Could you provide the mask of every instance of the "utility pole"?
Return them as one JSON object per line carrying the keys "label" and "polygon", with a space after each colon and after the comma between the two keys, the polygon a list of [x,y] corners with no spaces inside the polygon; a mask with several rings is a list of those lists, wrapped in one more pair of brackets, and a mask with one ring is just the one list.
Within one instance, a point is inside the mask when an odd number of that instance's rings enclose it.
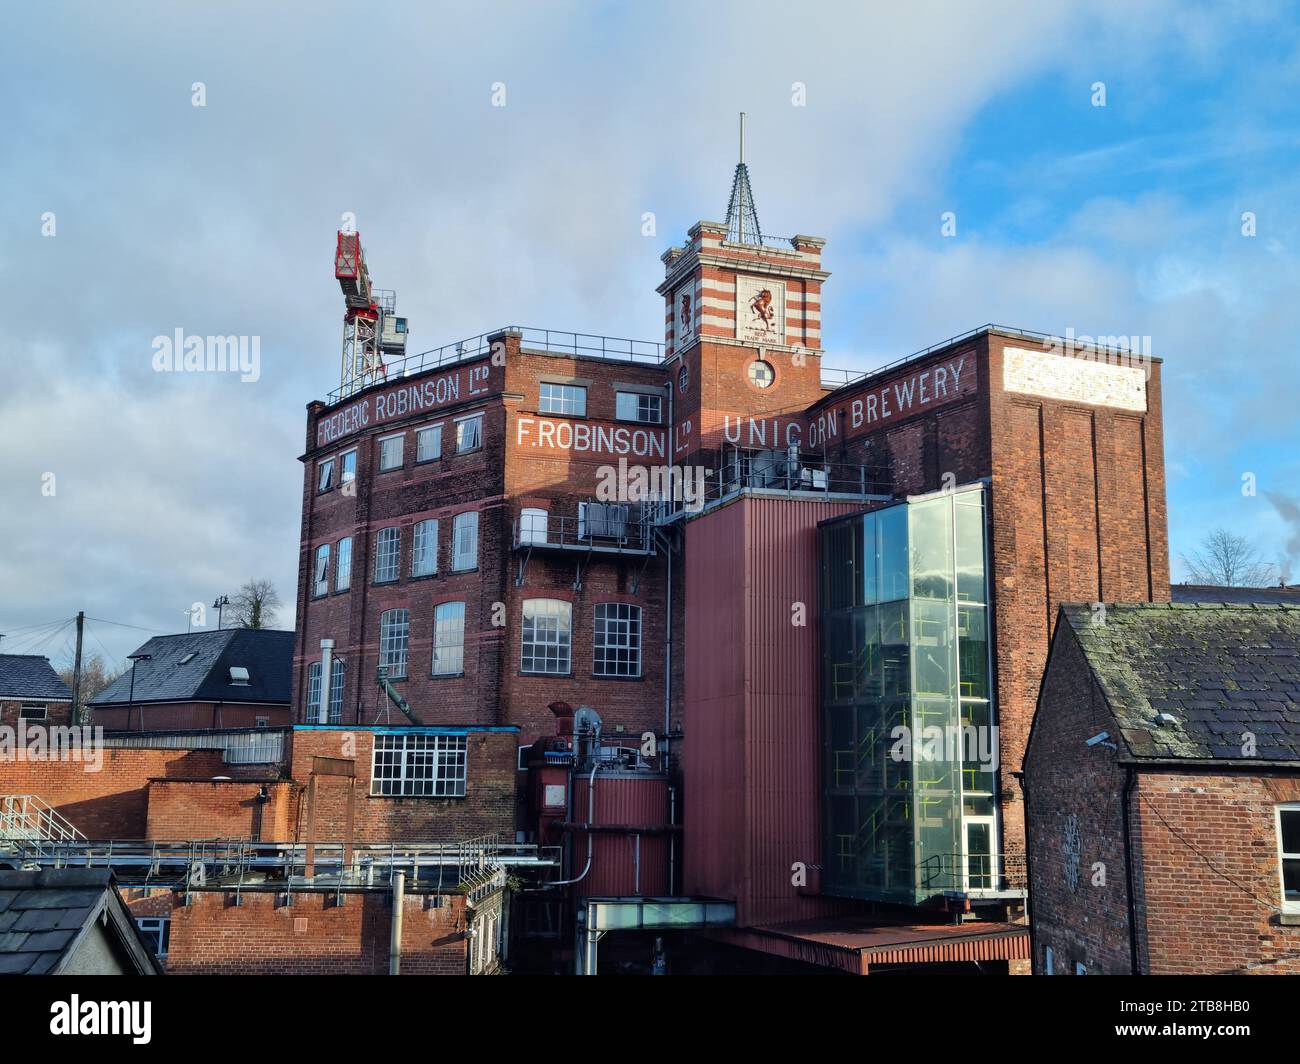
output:
{"label": "utility pole", "polygon": [[84,611],[79,611],[76,618],[76,641],[73,680],[73,704],[76,724],[86,723],[82,720],[83,713],[81,705],[83,633],[85,616]]}

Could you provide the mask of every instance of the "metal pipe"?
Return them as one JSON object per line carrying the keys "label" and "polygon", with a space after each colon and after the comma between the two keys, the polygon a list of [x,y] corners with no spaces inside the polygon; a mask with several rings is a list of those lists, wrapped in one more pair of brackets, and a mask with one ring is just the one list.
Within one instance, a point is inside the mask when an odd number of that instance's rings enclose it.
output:
{"label": "metal pipe", "polygon": [[395,871],[392,875],[392,896],[393,910],[391,924],[390,956],[389,975],[400,975],[401,947],[405,885],[405,872]]}
{"label": "metal pipe", "polygon": [[327,724],[332,693],[332,663],[335,640],[322,638],[320,642],[321,654],[321,695],[316,724]]}
{"label": "metal pipe", "polygon": [[1130,797],[1137,780],[1136,770],[1129,764],[1126,768],[1126,782],[1121,794],[1121,814],[1123,821],[1123,839],[1126,883],[1131,975],[1141,975],[1139,950],[1137,936],[1137,914],[1133,868]]}
{"label": "metal pipe", "polygon": [[593,846],[594,834],[590,829],[594,816],[594,782],[600,766],[599,761],[599,752],[596,757],[589,780],[589,793],[587,826],[587,861],[582,873],[575,878],[559,881],[555,881],[545,884],[546,889],[569,885],[579,882],[585,878],[591,869],[593,857]]}

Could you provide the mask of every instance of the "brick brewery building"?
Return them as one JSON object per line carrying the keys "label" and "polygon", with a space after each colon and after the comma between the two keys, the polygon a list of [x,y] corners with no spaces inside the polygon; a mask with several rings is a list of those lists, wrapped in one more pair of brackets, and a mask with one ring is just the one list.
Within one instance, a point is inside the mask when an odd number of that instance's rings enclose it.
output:
{"label": "brick brewery building", "polygon": [[[1159,363],[989,325],[864,375],[835,374],[821,364],[822,238],[763,239],[741,163],[725,223],[701,222],[663,256],[664,344],[511,328],[387,364],[357,341],[372,299],[356,236],[341,234],[338,273],[350,297],[343,388],[308,407],[294,680],[295,747],[354,764],[365,824],[389,837],[426,840],[482,832],[564,848],[563,885],[527,891],[519,901],[527,925],[577,932],[581,963],[594,970],[597,940],[612,928],[692,924],[720,957],[863,972],[900,965],[984,962],[1024,970],[1024,816],[1011,773],[1020,768],[1056,612],[1060,603],[1169,599]],[[900,727],[917,737],[909,757],[896,753]],[[922,751],[923,733],[963,737]],[[320,795],[319,816],[341,817],[339,807]]]}

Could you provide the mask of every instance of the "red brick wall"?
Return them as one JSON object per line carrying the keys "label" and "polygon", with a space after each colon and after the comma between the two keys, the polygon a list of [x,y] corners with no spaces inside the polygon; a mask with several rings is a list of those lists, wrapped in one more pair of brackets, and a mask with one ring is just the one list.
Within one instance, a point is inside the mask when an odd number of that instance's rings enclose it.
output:
{"label": "red brick wall", "polygon": [[34,794],[52,806],[90,839],[141,839],[147,836],[148,785],[151,777],[188,777],[247,774],[247,767],[223,764],[221,751],[199,751],[103,748],[101,770],[86,772],[87,764],[67,761],[0,761],[0,794]]}
{"label": "red brick wall", "polygon": [[257,727],[259,718],[268,718],[267,727],[278,727],[293,723],[290,708],[287,704],[243,704],[204,702],[187,702],[167,704],[112,707],[93,707],[92,725],[104,728],[106,733],[122,732],[224,729]]}
{"label": "red brick wall", "polygon": [[[499,832],[511,841],[516,827],[516,733],[469,733],[466,793],[465,798],[387,797],[369,795],[375,732],[363,729],[296,730],[293,743],[292,777],[301,788],[307,786],[315,755],[354,761],[356,770],[355,839],[369,843],[450,841]],[[347,778],[320,777],[317,790],[316,840],[327,843],[345,840]],[[292,825],[303,839],[307,830],[305,798],[299,797]]]}
{"label": "red brick wall", "polygon": [[[1025,764],[1029,839],[1030,911],[1033,931],[1035,972],[1043,973],[1046,947],[1052,947],[1056,974],[1074,974],[1076,963],[1083,963],[1091,974],[1128,974],[1131,969],[1128,930],[1128,904],[1121,800],[1126,774],[1116,761],[1116,753],[1105,745],[1086,746],[1086,740],[1103,731],[1115,732],[1111,717],[1070,629],[1066,625],[1058,632]],[[1072,888],[1067,874],[1066,825],[1071,816],[1078,829],[1077,880]]]}
{"label": "red brick wall", "polygon": [[1275,919],[1281,901],[1275,816],[1276,803],[1300,801],[1300,779],[1293,774],[1169,772],[1142,772],[1133,808],[1134,832],[1140,847],[1140,921],[1144,971],[1153,974],[1208,974],[1224,972],[1251,974],[1300,974],[1300,927],[1280,926]]}
{"label": "red brick wall", "polygon": [[[291,783],[268,780],[154,780],[148,783],[147,838],[159,841],[211,838],[245,838],[251,841],[292,841],[292,819],[296,806],[295,789]],[[259,801],[257,796],[264,786],[269,794],[269,800]]]}
{"label": "red brick wall", "polygon": [[38,698],[17,700],[0,700],[0,726],[16,727],[20,719],[21,708],[24,703],[42,704],[46,706],[47,717],[43,720],[27,720],[26,725],[33,726],[44,724],[56,726],[72,724],[72,702],[53,702]]}
{"label": "red brick wall", "polygon": [[[278,906],[276,892],[243,891],[239,907],[234,905],[231,891],[192,891],[188,907],[179,901],[173,910],[167,974],[284,975],[319,974],[360,975],[388,974],[392,910],[390,896],[380,892],[345,893],[337,906],[333,892],[294,892],[292,906]],[[464,896],[442,894],[438,908],[425,908],[429,895],[409,894],[404,898],[401,972],[412,975],[455,975],[467,973],[468,941],[466,937],[468,912]]]}

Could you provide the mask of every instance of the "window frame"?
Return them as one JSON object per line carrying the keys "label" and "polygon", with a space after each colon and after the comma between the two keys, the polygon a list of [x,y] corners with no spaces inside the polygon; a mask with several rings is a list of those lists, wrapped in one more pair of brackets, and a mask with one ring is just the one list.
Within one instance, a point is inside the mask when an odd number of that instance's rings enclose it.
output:
{"label": "window frame", "polygon": [[[524,599],[521,608],[520,672],[527,675],[556,676],[572,676],[573,626],[573,603],[567,600],[542,597]],[[557,626],[555,639],[538,640],[537,617],[529,618],[530,607],[536,610],[539,604],[561,607],[552,611],[548,607],[547,614],[553,613],[557,620],[562,617],[566,622],[564,632]],[[536,667],[539,659],[544,663],[552,656],[546,648],[556,647],[554,658],[557,664],[562,664],[563,668],[550,669]],[[530,639],[530,626],[533,634]]]}
{"label": "window frame", "polygon": [[[398,798],[466,798],[468,769],[468,734],[377,733],[375,737],[371,760],[370,795],[375,797]],[[390,755],[391,759],[381,764],[381,754]],[[381,769],[397,769],[395,773],[381,772]],[[418,770],[431,769],[427,777]],[[428,791],[422,785],[432,785]]]}
{"label": "window frame", "polygon": [[330,588],[330,575],[331,545],[328,541],[318,545],[314,553],[313,566],[312,599],[318,599],[328,596]]}
{"label": "window frame", "polygon": [[[627,680],[642,679],[642,648],[644,609],[638,604],[616,601],[594,603],[592,623],[592,674],[594,678]],[[635,626],[635,646],[613,644],[608,641],[610,621],[623,626],[629,631]],[[627,651],[635,657],[635,672],[608,671],[610,663],[609,654],[615,652],[614,664],[618,664],[617,651]],[[617,613],[630,612],[628,617],[601,616],[611,608]],[[602,641],[601,627],[602,621],[605,627]],[[606,658],[602,661],[601,651],[606,652]]]}
{"label": "window frame", "polygon": [[304,711],[307,723],[320,723],[323,666],[321,661],[317,660],[308,664]]}
{"label": "window frame", "polygon": [[[442,441],[443,429],[445,422],[439,422],[433,425],[423,426],[415,430],[416,442],[416,450],[415,465],[425,464],[442,459]],[[422,457],[422,443],[427,438],[434,439],[436,453],[427,457]]]}
{"label": "window frame", "polygon": [[[335,555],[335,572],[334,587],[335,593],[350,590],[351,586],[353,537],[349,536],[337,541]],[[343,563],[346,556],[346,565]],[[343,544],[347,545],[345,550]]]}
{"label": "window frame", "polygon": [[[452,551],[451,572],[469,572],[478,568],[478,540],[479,522],[477,510],[466,510],[453,516],[452,525]],[[459,565],[457,560],[462,558],[460,547],[461,534],[464,527],[472,527],[472,565]]]}
{"label": "window frame", "polygon": [[324,494],[334,489],[335,485],[334,476],[334,471],[336,467],[336,458],[332,456],[317,462],[317,494]]}
{"label": "window frame", "polygon": [[[19,709],[19,720],[49,721],[49,703],[21,702]],[[28,711],[40,709],[40,716],[35,716],[29,715]]]}
{"label": "window frame", "polygon": [[339,480],[340,486],[356,480],[358,453],[357,447],[353,447],[339,455]]}
{"label": "window frame", "polygon": [[[406,679],[409,674],[410,640],[410,610],[406,607],[395,607],[381,612],[379,622],[379,644],[377,665],[386,670],[384,674],[388,680]],[[393,653],[392,648],[386,649],[385,644],[387,638],[391,643],[398,637],[386,635],[386,629],[400,623],[404,629],[401,635],[401,649],[400,672],[394,671],[395,665],[386,659]],[[398,614],[406,615],[401,621],[385,619]]]}
{"label": "window frame", "polygon": [[539,381],[538,413],[543,415],[576,418],[583,418],[587,417],[588,397],[588,390],[585,385],[556,381],[544,381]]}
{"label": "window frame", "polygon": [[[455,419],[456,455],[471,453],[483,449],[483,412]],[[472,422],[478,422],[475,431],[476,441],[473,446],[464,446],[463,430]]]}
{"label": "window frame", "polygon": [[1300,863],[1300,851],[1288,851],[1284,849],[1284,835],[1282,827],[1283,813],[1300,817],[1300,802],[1288,802],[1276,804],[1274,817],[1278,860],[1279,887],[1281,894],[1281,912],[1289,914],[1300,914],[1300,898],[1293,900],[1287,899],[1285,865],[1288,860]]}
{"label": "window frame", "polygon": [[146,916],[133,918],[141,937],[149,940],[151,946],[158,947],[152,951],[154,956],[160,960],[164,960],[168,956],[171,916]]}
{"label": "window frame", "polygon": [[[431,675],[437,677],[455,677],[464,675],[465,625],[465,600],[449,600],[435,604],[433,618],[433,631],[431,655]],[[459,618],[444,618],[459,621],[459,639],[456,645],[442,645],[442,630],[440,626],[443,620],[439,615],[446,608],[459,607]],[[455,657],[457,668],[439,669],[439,654],[440,650]]]}
{"label": "window frame", "polygon": [[[377,439],[378,459],[378,471],[382,473],[394,471],[404,468],[405,462],[405,432],[384,435]],[[398,462],[393,465],[385,465],[385,445],[393,442],[396,439],[398,446]]]}
{"label": "window frame", "polygon": [[[375,560],[372,576],[374,585],[385,585],[399,582],[401,575],[400,559],[401,555],[401,527],[397,525],[390,525],[376,530],[375,549]],[[392,562],[391,568],[393,573],[392,577],[380,577],[380,566],[381,552],[389,538],[393,539],[393,547],[391,552]],[[389,552],[383,551],[383,557],[388,558]],[[392,537],[388,537],[385,533],[395,533]],[[385,566],[385,573],[389,570],[389,566]]]}
{"label": "window frame", "polygon": [[[438,575],[439,521],[435,517],[414,522],[412,529],[411,562],[410,577],[421,577]],[[421,557],[431,557],[431,569],[417,569],[417,559]],[[430,537],[429,525],[433,527],[431,532],[432,542],[431,549],[425,551],[423,555],[417,553],[422,543],[427,547],[427,541]]]}
{"label": "window frame", "polygon": [[[615,397],[615,420],[639,424],[663,425],[663,396],[658,393],[623,390],[616,390]],[[619,411],[620,400],[631,400],[635,407],[634,416],[629,417]],[[654,414],[653,418],[640,417],[642,402],[653,403],[654,407]]]}

